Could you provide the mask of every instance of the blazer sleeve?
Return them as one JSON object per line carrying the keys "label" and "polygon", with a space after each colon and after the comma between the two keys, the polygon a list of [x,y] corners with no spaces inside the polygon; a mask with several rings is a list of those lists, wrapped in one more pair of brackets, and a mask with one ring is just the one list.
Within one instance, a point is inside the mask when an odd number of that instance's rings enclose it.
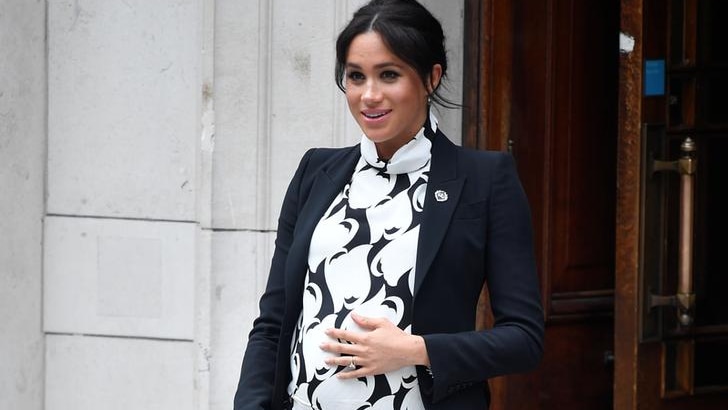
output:
{"label": "blazer sleeve", "polygon": [[433,401],[437,402],[451,394],[481,383],[491,377],[527,371],[535,367],[542,357],[544,324],[533,246],[533,237],[530,210],[518,177],[512,155],[498,155],[491,184],[486,219],[485,274],[495,326],[489,330],[442,334],[423,335],[431,364]]}
{"label": "blazer sleeve", "polygon": [[276,358],[285,306],[284,287],[284,273],[289,249],[293,240],[293,234],[300,208],[302,181],[311,156],[315,149],[310,149],[303,157],[286,192],[279,218],[274,251],[266,289],[259,303],[260,314],[253,324],[245,351],[237,390],[234,400],[234,410],[265,410],[270,408],[275,380]]}

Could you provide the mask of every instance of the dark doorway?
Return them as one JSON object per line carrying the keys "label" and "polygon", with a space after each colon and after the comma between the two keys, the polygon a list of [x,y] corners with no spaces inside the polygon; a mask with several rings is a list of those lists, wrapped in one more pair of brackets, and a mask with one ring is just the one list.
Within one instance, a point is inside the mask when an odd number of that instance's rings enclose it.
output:
{"label": "dark doorway", "polygon": [[[612,409],[613,374],[615,231],[617,123],[619,64],[619,0],[601,1],[569,0],[467,0],[466,56],[466,83],[475,87],[466,88],[465,145],[485,149],[510,150],[516,158],[521,179],[531,204],[536,237],[536,246],[547,325],[544,361],[539,369],[530,374],[499,378],[491,382],[494,410],[514,409]],[[488,326],[488,311],[484,307],[481,326]]]}

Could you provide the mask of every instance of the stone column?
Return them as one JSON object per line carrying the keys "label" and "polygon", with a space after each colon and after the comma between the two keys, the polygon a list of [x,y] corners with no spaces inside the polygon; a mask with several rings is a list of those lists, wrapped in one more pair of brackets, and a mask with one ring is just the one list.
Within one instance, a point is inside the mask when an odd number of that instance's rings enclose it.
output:
{"label": "stone column", "polygon": [[44,208],[44,188],[46,145],[46,116],[45,3],[36,1],[2,1],[0,5],[0,109],[0,322],[2,329],[0,336],[0,408],[38,410],[43,409],[43,364],[44,340],[41,321],[42,291],[42,223]]}

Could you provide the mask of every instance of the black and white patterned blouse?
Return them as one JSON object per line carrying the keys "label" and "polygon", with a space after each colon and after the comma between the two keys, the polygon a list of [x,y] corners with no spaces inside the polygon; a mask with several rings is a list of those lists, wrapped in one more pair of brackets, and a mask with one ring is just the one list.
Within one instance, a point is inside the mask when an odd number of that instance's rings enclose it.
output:
{"label": "black and white patterned blouse", "polygon": [[[400,410],[424,410],[414,365],[385,374],[343,381],[335,376],[338,372],[347,371],[346,367],[326,365],[324,360],[334,354],[322,351],[318,345],[330,338],[323,332],[331,327],[364,332],[351,318],[351,312],[370,317],[385,317],[406,332],[411,332],[411,317],[417,244],[430,164],[431,143],[423,127],[413,140],[398,150],[387,164],[379,160],[374,143],[362,136],[360,159],[351,180],[334,200],[316,226],[311,240],[303,298],[303,308],[291,346],[291,363],[292,380],[288,388],[294,403],[294,409],[339,410]],[[427,125],[436,130],[436,119],[431,116]]]}

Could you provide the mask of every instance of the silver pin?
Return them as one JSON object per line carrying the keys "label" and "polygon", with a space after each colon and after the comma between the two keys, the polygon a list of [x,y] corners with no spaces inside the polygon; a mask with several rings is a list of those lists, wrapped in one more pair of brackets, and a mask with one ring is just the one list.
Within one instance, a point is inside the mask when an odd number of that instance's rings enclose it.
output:
{"label": "silver pin", "polygon": [[436,190],[434,194],[437,202],[444,202],[448,200],[448,193],[442,190]]}

